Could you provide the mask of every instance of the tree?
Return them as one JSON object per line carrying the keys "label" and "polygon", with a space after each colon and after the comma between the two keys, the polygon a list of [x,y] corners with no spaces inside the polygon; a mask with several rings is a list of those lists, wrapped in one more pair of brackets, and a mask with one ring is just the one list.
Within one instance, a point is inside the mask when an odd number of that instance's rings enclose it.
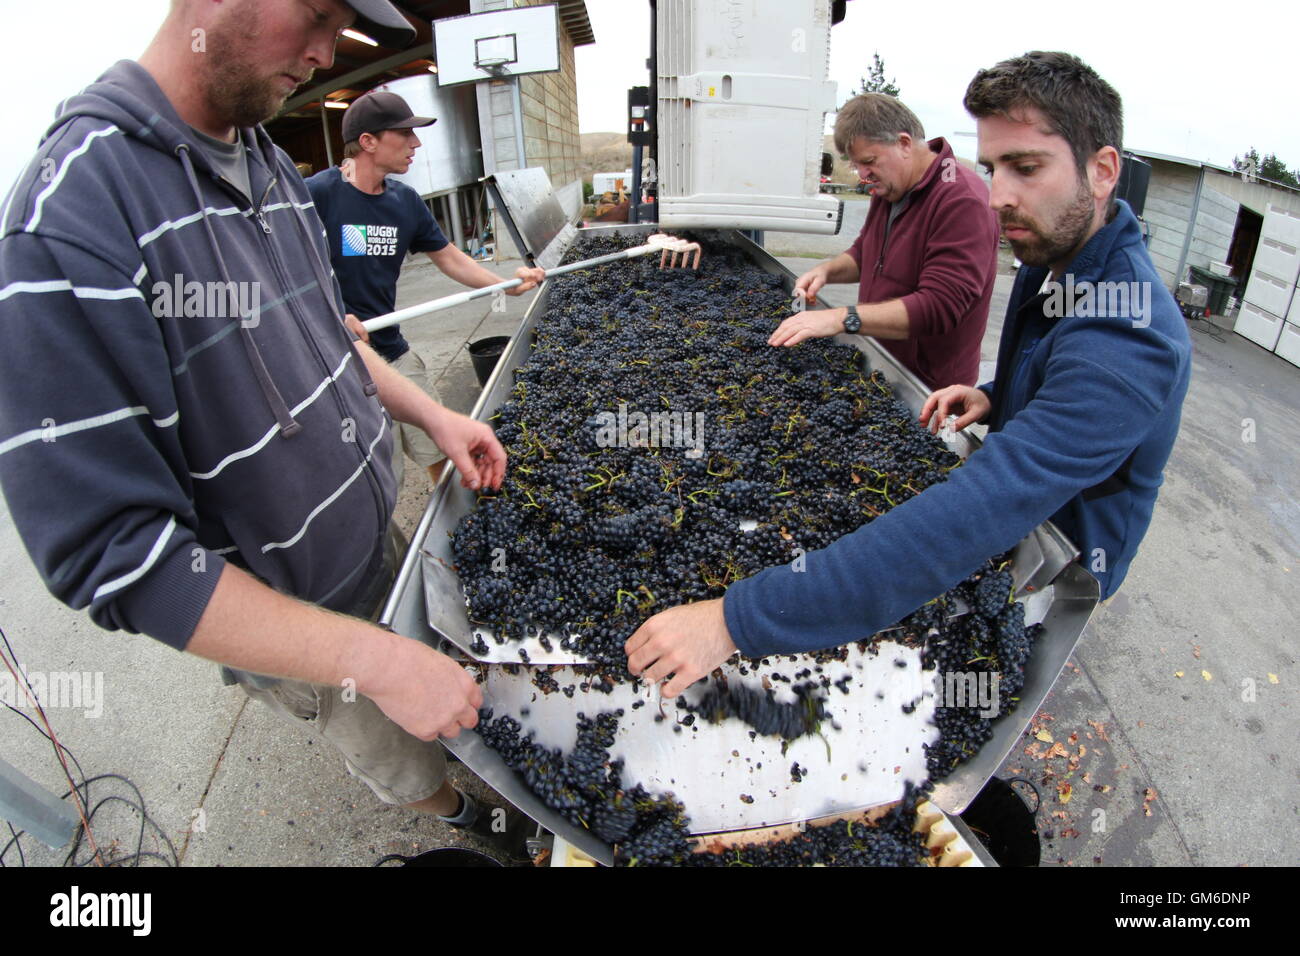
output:
{"label": "tree", "polygon": [[1300,188],[1300,170],[1291,171],[1284,162],[1271,152],[1262,158],[1253,146],[1241,157],[1234,156],[1232,164],[1234,170],[1243,174],[1243,178],[1261,179]]}
{"label": "tree", "polygon": [[877,51],[873,53],[873,63],[867,76],[861,79],[860,86],[855,95],[865,93],[881,93],[896,97],[900,95],[900,90],[895,84],[893,78],[886,80],[883,62]]}

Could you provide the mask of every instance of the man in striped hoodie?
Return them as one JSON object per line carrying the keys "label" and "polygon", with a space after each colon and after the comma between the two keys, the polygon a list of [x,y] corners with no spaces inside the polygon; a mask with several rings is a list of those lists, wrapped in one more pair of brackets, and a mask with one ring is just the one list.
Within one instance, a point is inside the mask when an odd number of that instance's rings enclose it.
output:
{"label": "man in striped hoodie", "polygon": [[[140,62],[120,61],[85,91],[65,101],[35,156],[0,207],[0,325],[12,332],[0,358],[0,484],[18,531],[52,594],[107,628],[137,632],[236,669],[246,690],[287,716],[309,721],[344,752],[350,769],[383,799],[471,824],[475,806],[450,786],[438,738],[475,725],[482,694],[464,669],[429,646],[367,623],[387,590],[393,558],[386,546],[395,497],[388,416],[424,428],[456,466],[466,487],[497,487],[504,476],[505,454],[489,428],[436,404],[346,330],[322,228],[300,174],[260,126],[313,71],[330,67],[337,35],[353,22],[386,46],[407,46],[415,32],[387,0],[177,0]],[[40,335],[12,334],[37,322]]]}

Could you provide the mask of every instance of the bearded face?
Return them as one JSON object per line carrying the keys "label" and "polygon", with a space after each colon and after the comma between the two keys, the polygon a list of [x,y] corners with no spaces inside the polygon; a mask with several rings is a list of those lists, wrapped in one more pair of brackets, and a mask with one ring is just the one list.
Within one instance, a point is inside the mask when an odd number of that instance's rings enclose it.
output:
{"label": "bearded face", "polygon": [[1034,219],[1022,209],[1000,211],[999,217],[1003,230],[1008,233],[1008,241],[1018,259],[1030,266],[1045,267],[1067,259],[1082,245],[1088,236],[1092,222],[1094,209],[1093,198],[1087,182],[1080,176],[1073,197],[1050,208],[1044,208]]}
{"label": "bearded face", "polygon": [[1081,169],[1067,140],[1054,132],[1036,108],[1028,107],[1014,116],[994,115],[977,118],[980,163],[990,174],[990,205],[998,212],[1002,231],[1017,257],[1024,263],[1039,267],[1064,268],[1104,220],[1102,192],[1108,184],[1107,180],[1117,169],[1101,151]]}
{"label": "bearded face", "polygon": [[268,24],[261,2],[223,5],[217,20],[206,29],[206,53],[197,58],[208,100],[215,112],[234,127],[250,127],[273,117],[296,88],[310,79],[314,71],[293,48],[293,44],[274,44],[275,37],[288,35],[278,24]]}

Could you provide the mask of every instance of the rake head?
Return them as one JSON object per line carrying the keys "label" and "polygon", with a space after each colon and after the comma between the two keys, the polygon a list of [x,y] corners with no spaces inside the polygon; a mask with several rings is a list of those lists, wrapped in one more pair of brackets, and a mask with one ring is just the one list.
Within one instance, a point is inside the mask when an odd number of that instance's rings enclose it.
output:
{"label": "rake head", "polygon": [[[649,235],[647,245],[661,249],[660,269],[680,267],[698,269],[702,252],[700,244],[662,233]],[[691,257],[692,251],[694,255],[693,261]]]}

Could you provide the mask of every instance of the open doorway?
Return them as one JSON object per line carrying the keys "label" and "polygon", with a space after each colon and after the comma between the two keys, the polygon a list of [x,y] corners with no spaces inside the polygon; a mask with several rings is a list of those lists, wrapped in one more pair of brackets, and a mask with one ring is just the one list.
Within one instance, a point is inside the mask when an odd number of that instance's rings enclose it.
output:
{"label": "open doorway", "polygon": [[1264,217],[1242,204],[1239,208],[1237,219],[1231,241],[1227,260],[1231,268],[1231,276],[1239,280],[1239,288],[1243,289],[1252,269]]}

